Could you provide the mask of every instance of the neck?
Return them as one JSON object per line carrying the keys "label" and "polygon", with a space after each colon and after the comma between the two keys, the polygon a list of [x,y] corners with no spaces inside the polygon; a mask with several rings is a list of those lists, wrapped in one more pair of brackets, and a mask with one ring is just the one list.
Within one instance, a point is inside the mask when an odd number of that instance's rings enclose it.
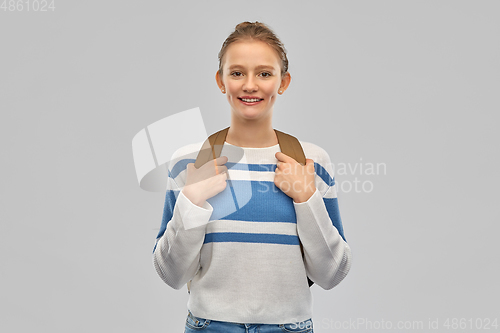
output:
{"label": "neck", "polygon": [[263,148],[272,146],[278,144],[278,140],[270,119],[267,121],[250,121],[243,123],[233,118],[231,120],[231,124],[226,137],[226,142],[236,146],[243,147]]}

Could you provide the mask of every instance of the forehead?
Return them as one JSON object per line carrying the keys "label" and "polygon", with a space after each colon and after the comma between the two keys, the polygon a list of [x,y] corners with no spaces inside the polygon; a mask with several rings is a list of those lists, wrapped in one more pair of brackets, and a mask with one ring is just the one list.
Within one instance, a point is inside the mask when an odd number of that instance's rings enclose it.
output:
{"label": "forehead", "polygon": [[243,67],[250,66],[268,66],[276,69],[279,68],[279,60],[278,56],[273,48],[267,44],[261,41],[241,41],[232,43],[227,49],[225,56],[225,67],[235,67],[239,66]]}

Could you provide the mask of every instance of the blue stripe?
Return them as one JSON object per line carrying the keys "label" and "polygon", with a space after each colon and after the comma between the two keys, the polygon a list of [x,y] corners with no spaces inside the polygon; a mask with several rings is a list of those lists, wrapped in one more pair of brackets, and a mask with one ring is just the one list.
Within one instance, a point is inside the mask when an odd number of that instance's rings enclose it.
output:
{"label": "blue stripe", "polygon": [[231,163],[229,162],[225,164],[228,168],[228,169],[241,170],[248,171],[269,172],[274,172],[276,168],[276,164],[255,164],[235,163]]}
{"label": "blue stripe", "polygon": [[315,166],[315,172],[327,185],[332,186],[335,184],[334,177],[332,177],[324,167],[319,164],[315,162],[314,164]]}
{"label": "blue stripe", "polygon": [[223,232],[218,232],[216,233],[209,233],[205,235],[204,243],[217,242],[234,242],[257,243],[280,244],[296,245],[300,244],[298,236],[294,235],[273,234],[251,233]]}
{"label": "blue stripe", "polygon": [[347,242],[345,237],[342,223],[339,210],[338,203],[338,198],[323,198],[324,203],[329,215],[333,225],[335,226],[343,240]]}
{"label": "blue stripe", "polygon": [[274,182],[264,181],[232,180],[232,187],[227,186],[224,190],[215,196],[206,200],[213,208],[211,220],[233,220],[255,222],[275,222],[296,223],[296,216],[292,198],[289,197],[276,186]]}

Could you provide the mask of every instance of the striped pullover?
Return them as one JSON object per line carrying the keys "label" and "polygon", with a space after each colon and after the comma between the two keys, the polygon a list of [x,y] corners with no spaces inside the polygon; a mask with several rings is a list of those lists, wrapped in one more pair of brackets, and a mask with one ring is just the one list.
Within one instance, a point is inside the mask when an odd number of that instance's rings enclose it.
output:
{"label": "striped pullover", "polygon": [[[334,172],[327,151],[314,144],[300,141],[306,157],[314,160],[316,192],[306,202],[296,203],[273,183],[277,160],[275,155],[280,149],[278,144],[263,148],[242,148],[225,142],[220,156],[227,156],[228,179],[226,189],[204,202],[203,207],[195,205],[181,191],[186,181],[186,165],[194,162],[203,142],[185,146],[174,152],[168,167],[168,179],[162,223],[153,248],[153,263],[157,273],[166,284],[175,289],[179,289],[192,279],[187,307],[195,316],[213,320],[241,323],[275,324],[296,322],[312,318],[312,297],[307,277],[327,291],[339,284],[349,272],[351,264],[351,251],[346,241],[339,212]],[[303,256],[300,247],[300,242],[303,247]]]}

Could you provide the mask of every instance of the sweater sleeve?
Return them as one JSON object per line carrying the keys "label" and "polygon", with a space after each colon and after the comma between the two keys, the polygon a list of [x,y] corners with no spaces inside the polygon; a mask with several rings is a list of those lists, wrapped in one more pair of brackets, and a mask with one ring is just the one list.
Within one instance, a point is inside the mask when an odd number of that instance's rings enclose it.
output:
{"label": "sweater sleeve", "polygon": [[[324,289],[331,289],[340,283],[349,272],[351,265],[351,250],[345,239],[338,206],[336,185],[334,181],[334,173],[328,154],[323,150],[322,157],[315,164],[317,190],[307,201],[300,203],[294,203],[297,219],[297,232],[304,249],[304,262],[307,274],[310,279]],[[327,188],[323,195],[318,188]],[[324,182],[328,186],[318,186],[320,182]]]}
{"label": "sweater sleeve", "polygon": [[183,193],[177,184],[169,166],[168,175],[167,187],[162,221],[160,230],[157,236],[153,252],[153,263],[157,273],[166,284],[175,289],[180,289],[189,281],[194,277],[200,267],[200,251],[204,241],[206,226],[214,209],[209,203],[205,201],[204,206],[200,207],[191,202]]}

